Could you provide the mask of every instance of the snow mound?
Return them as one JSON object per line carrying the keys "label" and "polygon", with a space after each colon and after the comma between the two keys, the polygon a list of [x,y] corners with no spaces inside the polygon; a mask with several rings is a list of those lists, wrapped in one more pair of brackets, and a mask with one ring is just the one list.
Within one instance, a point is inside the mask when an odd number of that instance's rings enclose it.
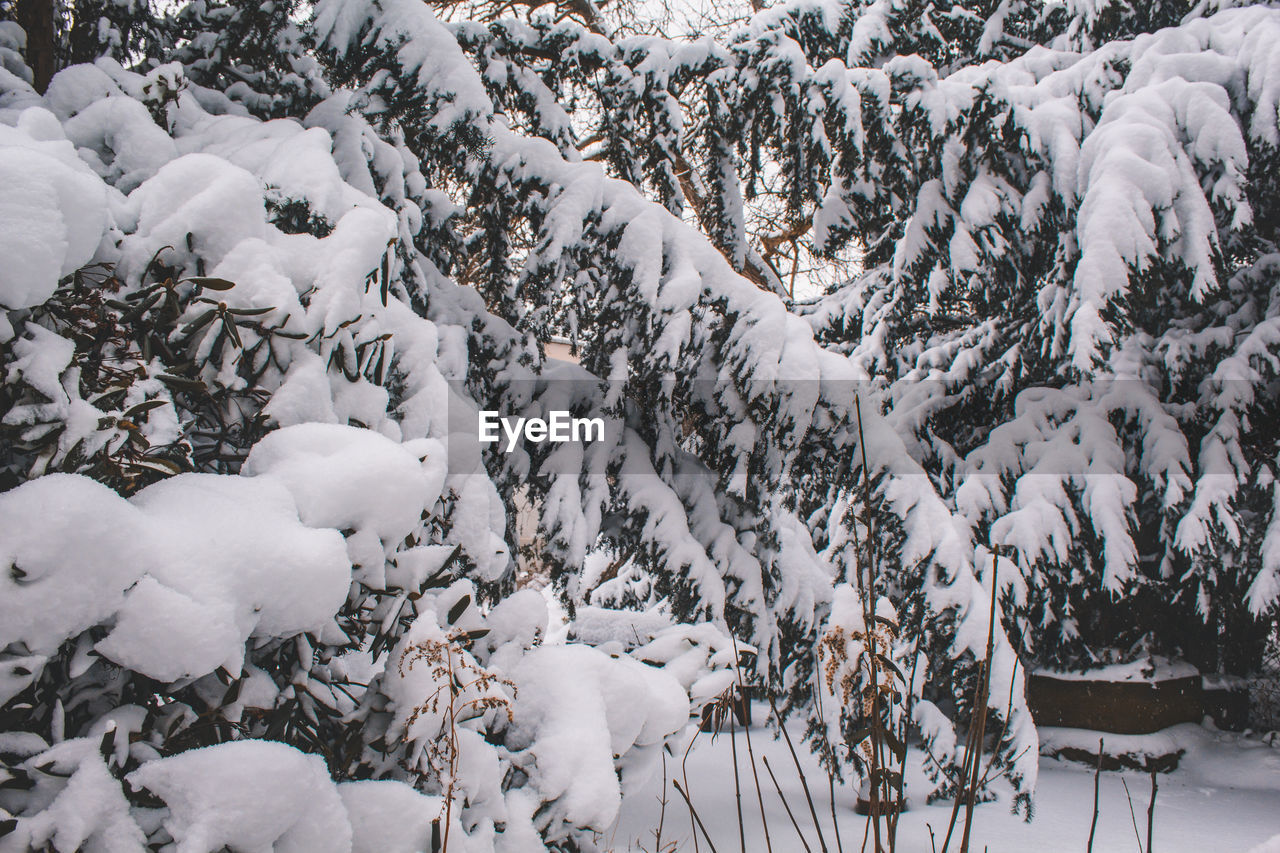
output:
{"label": "snow mound", "polygon": [[141,512],[106,487],[87,478],[73,475],[51,475],[31,481],[0,495],[0,564],[7,569],[0,573],[0,646],[23,642],[33,653],[52,654],[64,640],[110,617],[123,602],[124,590],[138,578],[141,566],[149,559],[145,542],[137,534],[144,524]]}
{"label": "snow mound", "polygon": [[444,451],[437,442],[425,439],[401,445],[375,432],[334,424],[312,423],[283,428],[266,436],[254,447],[242,470],[248,477],[267,473],[280,479],[291,492],[304,522],[311,526],[373,531],[391,550],[418,526],[423,510],[433,505],[444,484]]}
{"label": "snow mound", "polygon": [[15,128],[0,123],[0,186],[5,187],[0,197],[0,257],[4,258],[4,268],[0,275],[0,309],[20,309],[42,304],[54,293],[58,280],[91,261],[107,227],[106,191],[102,183],[77,156],[74,148],[65,138],[55,117],[44,109],[30,108],[22,113]]}
{"label": "snow mound", "polygon": [[516,739],[528,738],[534,758],[533,783],[543,798],[571,824],[603,828],[616,819],[623,795],[613,757],[626,755],[635,762],[642,747],[649,747],[654,760],[665,738],[681,730],[689,720],[690,705],[686,693],[670,674],[626,657],[613,658],[589,646],[544,646],[530,651],[512,673],[519,699],[515,712]]}
{"label": "snow mound", "polygon": [[239,850],[272,850],[276,853],[346,853],[352,849],[352,829],[342,800],[322,759],[305,754],[284,744],[255,740],[224,743],[149,762],[125,777],[136,790],[147,789],[165,802],[170,812],[164,824],[177,843],[176,853],[204,853],[226,847]]}
{"label": "snow mound", "polygon": [[53,653],[64,640],[115,617],[113,630],[95,648],[117,663],[164,682],[207,674],[220,666],[239,673],[247,638],[324,631],[347,596],[351,574],[342,537],[336,531],[311,529],[302,524],[290,494],[279,480],[189,473],[149,486],[127,502],[103,486],[78,475],[52,475],[31,481],[0,496],[0,526],[11,533],[0,542],[0,560],[11,567],[0,580],[0,643],[22,642],[35,654]]}
{"label": "snow mound", "polygon": [[[360,781],[343,783],[338,786],[352,828],[353,838],[352,853],[416,853],[432,849],[433,823],[439,821],[438,831],[443,842],[445,808],[443,797],[425,795],[402,783],[391,781]],[[455,813],[449,835],[449,849],[455,849],[461,853],[479,853],[484,847],[463,833]]]}
{"label": "snow mound", "polygon": [[1279,833],[1261,844],[1250,849],[1249,853],[1280,853],[1280,835]]}

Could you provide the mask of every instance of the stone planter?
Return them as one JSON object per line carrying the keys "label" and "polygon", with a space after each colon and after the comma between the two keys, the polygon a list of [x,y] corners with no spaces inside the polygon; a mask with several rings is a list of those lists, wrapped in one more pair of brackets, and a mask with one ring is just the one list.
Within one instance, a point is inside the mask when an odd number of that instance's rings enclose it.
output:
{"label": "stone planter", "polygon": [[1199,723],[1203,720],[1204,710],[1200,673],[1189,664],[1154,659],[1082,672],[1063,672],[1037,671],[1030,676],[1028,684],[1028,703],[1037,725],[1082,729],[1121,734],[1149,734],[1180,723]]}

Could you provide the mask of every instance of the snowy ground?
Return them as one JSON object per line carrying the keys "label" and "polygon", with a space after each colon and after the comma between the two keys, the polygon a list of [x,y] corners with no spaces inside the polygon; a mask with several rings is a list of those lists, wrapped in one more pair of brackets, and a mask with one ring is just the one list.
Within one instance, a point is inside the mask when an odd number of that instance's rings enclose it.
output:
{"label": "snowy ground", "polygon": [[[1186,724],[1168,731],[1187,752],[1176,772],[1160,776],[1152,847],[1160,853],[1244,853],[1280,834],[1280,750],[1253,739]],[[1033,822],[1010,815],[1007,798],[977,807],[974,828],[974,851],[1086,851],[1092,813],[1093,775],[1089,768],[1069,762],[1042,758]],[[739,850],[730,744],[727,732],[713,743],[707,734],[700,735],[687,761],[688,784],[695,805],[719,853]],[[1145,839],[1150,777],[1138,772],[1103,772],[1095,853],[1131,853],[1139,848],[1124,787],[1127,781],[1140,831]],[[900,827],[899,850],[930,852],[929,826],[941,837],[946,830],[951,804],[923,805],[928,783],[921,770],[918,751],[909,756],[908,793],[913,802]],[[610,845],[613,851],[653,850],[663,781],[659,778],[627,798]],[[819,850],[798,778],[785,745],[757,727],[752,738],[758,757],[766,755],[815,852]],[[759,768],[774,853],[803,849],[763,767]],[[799,746],[800,725],[788,726],[796,741],[830,849],[835,852],[826,777],[810,754]],[[692,850],[689,813],[668,781],[668,801],[663,832],[663,849]],[[738,750],[743,772],[743,796],[748,851],[766,850],[754,790],[746,765],[745,739],[738,732]],[[837,788],[836,799],[844,851],[859,850],[866,820],[852,811],[853,791]],[[679,759],[668,759],[668,772],[679,779]]]}

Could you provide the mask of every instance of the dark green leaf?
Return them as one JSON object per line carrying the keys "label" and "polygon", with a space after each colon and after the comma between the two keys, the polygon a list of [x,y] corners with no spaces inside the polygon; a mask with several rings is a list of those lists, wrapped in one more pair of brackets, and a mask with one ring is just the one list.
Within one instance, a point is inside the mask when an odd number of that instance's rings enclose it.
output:
{"label": "dark green leaf", "polygon": [[152,410],[160,407],[166,405],[167,401],[162,399],[151,399],[143,402],[131,407],[123,413],[123,417],[129,419],[133,419]]}
{"label": "dark green leaf", "polygon": [[235,283],[225,279],[213,277],[197,276],[183,280],[205,289],[217,291],[226,291],[232,289],[235,285]]}
{"label": "dark green leaf", "polygon": [[897,676],[900,680],[905,681],[905,676],[898,666],[886,655],[882,653],[877,653],[876,657],[878,662],[887,668]]}
{"label": "dark green leaf", "polygon": [[237,325],[229,314],[224,314],[223,319],[223,325],[229,336],[238,349],[243,349],[243,345]]}
{"label": "dark green leaf", "polygon": [[847,745],[851,748],[855,747],[871,735],[871,729],[869,726],[860,728],[853,733],[848,741]]}
{"label": "dark green leaf", "polygon": [[471,596],[467,594],[457,601],[450,609],[447,616],[447,623],[451,625],[455,624],[457,620],[469,606],[471,602]]}
{"label": "dark green leaf", "polygon": [[209,309],[200,315],[181,330],[181,334],[185,336],[191,335],[198,331],[211,322],[215,317],[217,313],[215,309]]}
{"label": "dark green leaf", "polygon": [[166,384],[184,390],[202,392],[206,391],[207,389],[203,382],[183,377],[175,376],[168,374],[158,374],[157,378]]}
{"label": "dark green leaf", "polygon": [[115,728],[104,732],[99,745],[99,751],[104,760],[109,761],[114,752],[115,734]]}

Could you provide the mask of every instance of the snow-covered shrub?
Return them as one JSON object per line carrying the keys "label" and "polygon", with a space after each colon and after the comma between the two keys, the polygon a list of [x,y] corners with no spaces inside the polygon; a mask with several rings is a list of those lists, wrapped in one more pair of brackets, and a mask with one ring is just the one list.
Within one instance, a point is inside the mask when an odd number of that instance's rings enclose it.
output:
{"label": "snow-covered shrub", "polygon": [[[450,849],[482,851],[582,846],[615,819],[623,785],[642,780],[662,745],[688,725],[697,666],[663,667],[574,645],[543,650],[547,607],[535,592],[492,599],[511,570],[504,503],[483,468],[451,459],[446,401],[476,407],[445,380],[465,380],[489,360],[473,361],[469,341],[517,340],[477,299],[446,280],[414,245],[429,203],[412,159],[348,110],[340,93],[302,118],[262,122],[168,64],[142,76],[106,59],[60,71],[42,98],[17,75],[0,80],[0,162],[10,178],[0,202],[9,261],[0,285],[5,491],[0,494],[0,748],[2,849],[174,849],[419,850],[447,833]],[[597,741],[567,739],[586,713]],[[379,817],[402,812],[398,828]]]}

